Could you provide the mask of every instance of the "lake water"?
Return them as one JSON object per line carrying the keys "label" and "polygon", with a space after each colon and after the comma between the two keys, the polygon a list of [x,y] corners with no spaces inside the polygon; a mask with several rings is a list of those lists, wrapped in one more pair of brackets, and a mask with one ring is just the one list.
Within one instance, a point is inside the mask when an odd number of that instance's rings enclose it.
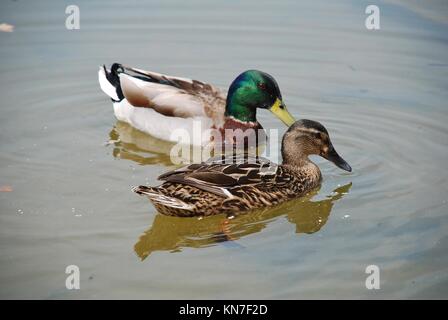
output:
{"label": "lake water", "polygon": [[[365,9],[372,1],[206,1],[154,1],[144,4],[137,1],[16,1],[0,3],[0,22],[16,26],[12,32],[0,32],[0,289],[0,298],[77,299],[116,298],[274,298],[358,298],[365,299],[414,298],[448,298],[448,171],[446,165],[448,158],[448,3],[444,1],[376,1],[381,11],[380,30],[370,31],[365,28]],[[256,68],[276,77],[290,111],[297,117],[318,120],[326,126],[339,153],[350,163],[354,171],[349,174],[318,158],[324,179],[321,190],[282,206],[229,220],[222,216],[186,219],[161,216],[146,199],[131,192],[132,185],[155,184],[158,175],[173,167],[162,143],[115,120],[110,100],[101,92],[97,80],[97,66],[117,62],[154,71],[202,80],[226,88],[240,71]],[[80,7],[81,30],[65,29],[65,7],[74,3]],[[66,266],[77,265],[81,273],[81,290],[66,290]],[[366,290],[366,266],[377,265],[380,271],[380,290]],[[267,112],[260,111],[259,120],[267,128],[287,129]]]}

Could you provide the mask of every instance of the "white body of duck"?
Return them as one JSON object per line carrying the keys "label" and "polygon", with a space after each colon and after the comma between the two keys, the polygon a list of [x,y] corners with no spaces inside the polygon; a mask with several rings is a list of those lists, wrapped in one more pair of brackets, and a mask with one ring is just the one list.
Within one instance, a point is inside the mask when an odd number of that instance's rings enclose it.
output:
{"label": "white body of duck", "polygon": [[[180,138],[189,144],[201,146],[207,144],[210,140],[209,128],[221,128],[224,122],[225,96],[219,89],[209,84],[189,79],[169,76],[157,73],[131,68],[127,68],[120,65],[114,64],[110,71],[101,66],[98,75],[101,88],[113,101],[114,114],[118,120],[128,123],[135,128],[159,139],[174,142],[178,142]],[[117,68],[122,68],[118,73]]]}

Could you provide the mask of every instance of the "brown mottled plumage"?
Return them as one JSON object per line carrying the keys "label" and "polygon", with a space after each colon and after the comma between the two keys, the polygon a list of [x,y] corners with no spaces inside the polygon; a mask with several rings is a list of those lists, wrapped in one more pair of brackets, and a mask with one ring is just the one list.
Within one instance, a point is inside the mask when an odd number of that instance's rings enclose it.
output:
{"label": "brown mottled plumage", "polygon": [[223,213],[230,214],[278,204],[293,198],[299,197],[318,186],[321,181],[321,173],[318,167],[308,159],[309,155],[316,154],[328,159],[344,170],[351,171],[350,167],[337,153],[332,145],[327,131],[320,123],[309,120],[300,120],[293,124],[285,134],[282,143],[282,151],[283,161],[282,165],[277,165],[264,158],[242,155],[229,157],[219,156],[200,164],[193,164],[161,175],[159,179],[166,182],[157,187],[140,186],[133,189],[136,193],[148,196],[155,206],[162,214],[176,216],[206,216]]}

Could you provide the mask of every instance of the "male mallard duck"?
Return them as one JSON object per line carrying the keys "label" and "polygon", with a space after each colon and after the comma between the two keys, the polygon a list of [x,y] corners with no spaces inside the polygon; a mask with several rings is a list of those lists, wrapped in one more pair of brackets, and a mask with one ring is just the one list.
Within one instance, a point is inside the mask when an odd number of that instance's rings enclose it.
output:
{"label": "male mallard duck", "polygon": [[[226,97],[219,89],[209,84],[195,80],[169,76],[153,72],[128,67],[115,63],[109,71],[104,65],[99,71],[99,80],[101,88],[113,100],[114,112],[117,119],[128,123],[138,129],[162,140],[177,142],[176,136],[172,134],[174,130],[185,130],[192,138],[191,145],[208,145],[211,139],[210,129],[218,129],[221,133],[222,141],[228,141],[224,135],[226,129],[240,129],[244,132],[248,129],[262,129],[256,118],[256,108],[268,109],[289,126],[293,123],[294,119],[287,110],[283,102],[279,86],[273,77],[266,73],[255,70],[244,71],[231,84]],[[197,138],[193,133],[198,124],[200,124],[200,134]]]}
{"label": "male mallard duck", "polygon": [[350,172],[351,168],[346,161],[341,158],[332,145],[328,132],[320,123],[309,120],[301,120],[294,123],[283,136],[282,145],[282,153],[283,161],[282,165],[277,165],[264,158],[245,156],[232,156],[232,159],[215,157],[204,163],[192,165],[162,174],[159,179],[165,181],[162,185],[155,187],[140,186],[133,189],[136,193],[148,196],[158,211],[166,215],[181,216],[206,216],[222,213],[231,214],[262,207],[276,205],[289,199],[301,196],[319,185],[321,181],[321,173],[317,165],[309,160],[308,155],[319,155],[332,162],[340,168]]}

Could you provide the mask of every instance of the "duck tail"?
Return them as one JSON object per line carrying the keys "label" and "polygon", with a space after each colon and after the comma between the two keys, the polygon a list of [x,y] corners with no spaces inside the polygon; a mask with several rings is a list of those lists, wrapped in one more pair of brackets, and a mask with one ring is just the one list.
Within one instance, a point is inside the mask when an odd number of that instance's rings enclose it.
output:
{"label": "duck tail", "polygon": [[186,210],[190,210],[191,206],[180,199],[169,196],[163,194],[161,189],[157,187],[137,186],[131,190],[140,195],[146,195],[155,205],[159,205],[163,207]]}
{"label": "duck tail", "polygon": [[98,76],[101,89],[111,98],[113,102],[119,102],[124,99],[124,97],[120,83],[120,79],[119,74],[125,70],[120,63],[114,63],[109,71],[104,64],[99,69]]}
{"label": "duck tail", "polygon": [[132,188],[132,191],[140,195],[155,194],[160,194],[160,191],[159,193],[156,187],[138,186],[137,186]]}

